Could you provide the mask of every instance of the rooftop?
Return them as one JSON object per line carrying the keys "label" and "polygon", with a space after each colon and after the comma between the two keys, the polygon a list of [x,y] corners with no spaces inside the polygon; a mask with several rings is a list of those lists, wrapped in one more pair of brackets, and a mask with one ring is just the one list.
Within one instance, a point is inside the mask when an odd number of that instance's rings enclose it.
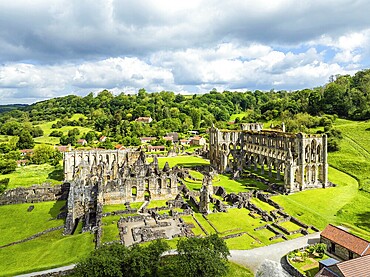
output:
{"label": "rooftop", "polygon": [[322,231],[321,236],[330,240],[334,242],[339,245],[340,245],[361,256],[367,255],[370,254],[370,242],[366,240],[352,234],[344,230],[330,224]]}

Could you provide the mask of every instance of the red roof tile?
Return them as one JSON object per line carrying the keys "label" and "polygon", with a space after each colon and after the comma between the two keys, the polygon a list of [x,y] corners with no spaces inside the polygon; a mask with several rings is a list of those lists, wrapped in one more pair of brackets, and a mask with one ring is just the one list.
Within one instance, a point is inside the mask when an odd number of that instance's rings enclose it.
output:
{"label": "red roof tile", "polygon": [[337,244],[342,246],[359,255],[362,256],[370,254],[370,242],[363,239],[347,232],[337,227],[330,224],[322,231],[321,236],[330,240]]}
{"label": "red roof tile", "polygon": [[366,256],[365,256],[346,261],[342,262],[339,263],[335,265],[345,277],[369,277],[370,275],[370,255]]}

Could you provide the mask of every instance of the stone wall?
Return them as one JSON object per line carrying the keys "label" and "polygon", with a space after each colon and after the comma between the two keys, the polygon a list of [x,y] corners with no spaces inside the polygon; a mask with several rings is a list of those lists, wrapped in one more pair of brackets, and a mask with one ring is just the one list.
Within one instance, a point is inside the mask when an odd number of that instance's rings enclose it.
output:
{"label": "stone wall", "polygon": [[7,190],[2,194],[0,196],[0,205],[16,204],[27,203],[34,203],[47,201],[66,200],[68,196],[69,190],[69,184],[65,183],[61,185],[57,185],[53,186],[48,183],[40,185],[34,185],[30,187],[20,187],[13,189]]}
{"label": "stone wall", "polygon": [[328,168],[327,159],[327,139],[326,135],[311,135],[300,133],[296,134],[277,131],[252,130],[222,131],[213,126],[209,131],[210,137],[210,164],[220,172],[231,172],[236,176],[240,176],[244,169],[258,171],[262,174],[268,174],[270,178],[274,178],[278,180],[284,179],[284,187],[286,192],[293,192],[311,188],[326,187],[329,185],[327,178],[327,172]]}
{"label": "stone wall", "polygon": [[[332,241],[324,237],[320,237],[320,243],[325,243],[327,246],[327,252],[335,255],[344,260],[349,260],[350,258],[350,251],[346,248],[342,246],[335,243],[335,250],[333,253],[331,248],[332,244]],[[359,257],[359,255],[354,253],[353,254],[353,258],[355,258]]]}

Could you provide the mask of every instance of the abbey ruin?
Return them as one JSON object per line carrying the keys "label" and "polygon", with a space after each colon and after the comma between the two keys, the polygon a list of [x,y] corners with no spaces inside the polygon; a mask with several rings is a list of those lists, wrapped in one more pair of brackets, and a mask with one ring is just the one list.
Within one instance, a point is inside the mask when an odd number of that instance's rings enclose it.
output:
{"label": "abbey ruin", "polygon": [[310,188],[324,188],[328,186],[327,142],[327,135],[309,135],[301,133],[294,134],[285,132],[284,127],[280,130],[263,130],[261,124],[243,124],[241,130],[236,131],[220,130],[212,126],[209,131],[210,138],[210,151],[209,155],[211,165],[220,172],[226,172],[233,173],[235,177],[240,176],[244,169],[258,171],[262,174],[268,173],[269,177],[273,177],[277,180],[283,180],[285,192],[290,193],[303,190]]}
{"label": "abbey ruin", "polygon": [[109,151],[77,151],[65,153],[64,158],[64,170],[66,181],[70,183],[70,188],[67,203],[67,215],[65,229],[65,234],[72,234],[78,223],[82,219],[83,228],[87,230],[93,228],[98,225],[99,217],[99,213],[101,215],[103,205],[116,204],[122,204],[129,202],[142,201],[151,199],[156,200],[175,198],[178,193],[177,177],[180,172],[176,167],[171,169],[167,163],[161,171],[158,166],[158,162],[156,156],[150,164],[146,163],[145,153],[141,152],[128,150],[120,151],[122,150]]}

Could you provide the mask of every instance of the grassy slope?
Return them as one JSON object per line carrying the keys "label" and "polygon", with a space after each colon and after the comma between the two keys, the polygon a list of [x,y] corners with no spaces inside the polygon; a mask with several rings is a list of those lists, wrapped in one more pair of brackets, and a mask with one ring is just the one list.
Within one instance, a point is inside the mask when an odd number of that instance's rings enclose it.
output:
{"label": "grassy slope", "polygon": [[229,262],[229,271],[226,277],[253,277],[254,275],[252,271],[247,268],[244,267],[239,265],[232,262]]}
{"label": "grassy slope", "polygon": [[[93,129],[85,127],[77,126],[64,126],[58,129],[52,129],[52,125],[56,123],[59,120],[55,120],[55,121],[46,122],[41,124],[35,125],[40,127],[44,132],[44,136],[40,137],[34,139],[36,143],[42,143],[55,145],[53,144],[59,144],[60,139],[56,137],[51,137],[49,136],[51,132],[55,130],[60,131],[61,131],[66,135],[70,129],[71,130],[77,127],[80,131],[80,134],[86,133],[92,130]],[[84,115],[80,114],[75,114],[69,119],[72,120],[77,120],[81,117],[86,118]]]}
{"label": "grassy slope", "polygon": [[5,174],[0,177],[3,178],[10,178],[8,189],[22,186],[27,187],[31,186],[35,184],[41,184],[47,182],[54,184],[60,184],[63,178],[63,171],[61,168],[57,168],[48,164],[44,164],[42,165],[30,165],[16,168],[16,171],[9,174]]}
{"label": "grassy slope", "polygon": [[[19,240],[24,239],[49,228],[64,225],[64,220],[54,220],[61,210],[59,209],[65,205],[65,201],[59,201],[57,202],[48,202],[29,204],[19,204],[0,206],[0,223],[1,221],[0,230],[0,245],[4,245]],[[30,205],[34,205],[35,209],[28,213],[27,210]]]}
{"label": "grassy slope", "polygon": [[370,121],[366,122],[357,122],[338,119],[335,125],[335,127],[341,131],[344,137],[340,142],[340,152],[329,153],[329,163],[333,166],[357,178],[360,184],[360,188],[370,192],[370,178],[369,174],[370,170],[370,131],[365,130],[370,127]]}
{"label": "grassy slope", "polygon": [[[279,203],[290,213],[307,223],[322,229],[329,223],[344,225],[350,228],[352,232],[365,238],[370,239],[369,228],[370,230],[370,193],[358,190],[358,180],[360,184],[360,189],[370,191],[369,177],[370,167],[370,132],[364,130],[370,127],[370,122],[357,122],[338,119],[335,127],[342,131],[344,137],[340,142],[340,151],[329,154],[328,163],[341,171],[329,167],[329,180],[338,185],[337,188],[321,189],[306,191],[287,196],[279,196],[272,198]],[[349,174],[354,177],[351,177],[345,173]]]}
{"label": "grassy slope", "polygon": [[[169,165],[171,168],[176,165],[184,167],[191,167],[199,165],[207,165],[210,163],[209,162],[201,158],[194,156],[178,156],[176,157],[164,157],[158,158],[158,165],[160,169],[162,169],[167,161],[168,161]],[[150,161],[151,163],[152,159],[147,159],[149,163]]]}
{"label": "grassy slope", "polygon": [[94,247],[93,239],[93,235],[89,233],[80,234],[71,236],[62,236],[62,230],[58,231],[55,231],[33,240],[20,244],[11,246],[6,248],[0,249],[0,276],[12,276],[26,272],[43,270],[46,269],[70,264],[77,261],[92,251]]}

